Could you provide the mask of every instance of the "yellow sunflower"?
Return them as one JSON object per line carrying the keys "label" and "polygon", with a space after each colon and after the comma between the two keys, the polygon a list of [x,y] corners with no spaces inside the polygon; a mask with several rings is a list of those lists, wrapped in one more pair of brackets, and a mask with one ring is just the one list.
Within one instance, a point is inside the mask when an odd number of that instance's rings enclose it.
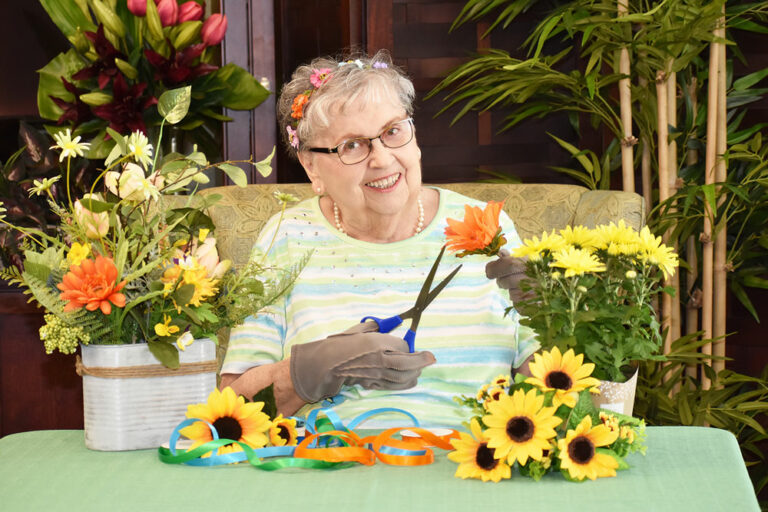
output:
{"label": "yellow sunflower", "polygon": [[[267,445],[267,432],[271,425],[268,416],[262,412],[263,402],[254,402],[246,403],[242,396],[236,396],[232,388],[228,387],[221,391],[215,389],[210,393],[207,403],[189,405],[186,414],[187,418],[197,418],[211,423],[216,429],[220,438],[243,442],[254,448],[259,448]],[[193,441],[192,449],[212,440],[211,430],[205,423],[197,422],[180,430],[181,434]],[[219,454],[241,451],[241,447],[235,443],[223,446],[219,450]]]}
{"label": "yellow sunflower", "polygon": [[543,407],[544,396],[538,394],[536,389],[530,389],[527,394],[522,390],[516,390],[512,396],[506,395],[501,396],[499,401],[490,403],[488,407],[490,414],[483,417],[483,422],[489,427],[485,434],[489,440],[488,447],[496,449],[496,456],[500,458],[507,457],[507,461],[511,466],[516,460],[521,464],[525,464],[529,457],[535,460],[540,460],[543,456],[543,450],[549,449],[550,444],[549,440],[555,437],[556,433],[554,429],[562,420],[554,415],[555,407]]}
{"label": "yellow sunflower", "polygon": [[553,232],[550,233],[544,232],[540,239],[535,236],[530,239],[525,239],[521,245],[511,250],[511,255],[517,257],[527,257],[532,261],[540,261],[543,251],[553,252],[563,248],[567,245],[561,236]]}
{"label": "yellow sunflower", "polygon": [[208,272],[206,268],[198,263],[196,259],[192,257],[188,257],[179,263],[165,270],[160,280],[164,283],[165,295],[169,294],[178,287],[190,284],[194,286],[194,292],[192,297],[185,306],[190,304],[199,307],[203,301],[210,297],[215,295],[217,291],[217,280],[208,277]]}
{"label": "yellow sunflower", "polygon": [[489,448],[486,437],[481,428],[477,419],[472,419],[470,427],[472,435],[461,432],[458,439],[451,439],[450,443],[456,449],[448,454],[448,458],[453,461],[459,463],[455,476],[463,479],[472,478],[495,482],[511,478],[511,467],[503,460],[497,459],[493,449]]}
{"label": "yellow sunflower", "polygon": [[297,444],[296,420],[291,418],[283,418],[282,414],[279,414],[272,423],[269,432],[270,443],[274,446],[292,446]]}
{"label": "yellow sunflower", "polygon": [[578,226],[574,227],[568,226],[564,229],[560,230],[559,234],[562,237],[566,244],[580,248],[590,250],[596,247],[598,240],[596,233],[592,230],[583,226]]}
{"label": "yellow sunflower", "polygon": [[510,375],[506,375],[500,374],[491,382],[495,386],[506,387],[510,385],[510,381],[511,377]]}
{"label": "yellow sunflower", "polygon": [[583,274],[589,272],[602,272],[606,270],[605,264],[600,261],[598,257],[587,250],[573,247],[569,247],[559,250],[553,253],[553,261],[550,266],[565,269],[564,275],[566,278]]}
{"label": "yellow sunflower", "polygon": [[527,378],[526,382],[536,386],[545,392],[554,390],[553,405],[557,409],[562,403],[571,408],[575,406],[577,401],[579,392],[590,387],[599,386],[600,381],[590,376],[595,367],[594,363],[583,363],[583,354],[575,355],[573,349],[570,349],[562,356],[557,346],[549,352],[535,353],[533,362],[528,363],[532,377]]}
{"label": "yellow sunflower", "polygon": [[575,429],[568,431],[565,438],[558,440],[560,467],[567,470],[572,478],[582,481],[585,477],[594,480],[600,477],[615,476],[618,463],[612,456],[596,452],[596,448],[609,445],[616,441],[619,433],[610,431],[608,427],[602,424],[592,427],[591,417],[587,415]]}

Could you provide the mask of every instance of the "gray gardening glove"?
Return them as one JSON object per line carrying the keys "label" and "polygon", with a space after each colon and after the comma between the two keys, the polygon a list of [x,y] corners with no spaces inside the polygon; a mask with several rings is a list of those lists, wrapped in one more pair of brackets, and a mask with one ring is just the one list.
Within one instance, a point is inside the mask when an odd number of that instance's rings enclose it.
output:
{"label": "gray gardening glove", "polygon": [[291,348],[290,375],[296,392],[305,402],[312,403],[337,395],[343,386],[358,384],[367,389],[408,389],[415,386],[423,368],[435,363],[434,355],[428,351],[408,353],[408,345],[403,339],[377,332],[378,326],[373,322],[364,322],[344,332],[319,341],[295,345]]}
{"label": "gray gardening glove", "polygon": [[498,258],[493,260],[486,265],[486,274],[489,279],[495,279],[499,287],[509,291],[510,298],[514,304],[523,299],[529,298],[530,293],[523,293],[520,289],[520,281],[525,278],[525,273],[527,258],[519,258],[510,256],[509,252],[502,249],[499,253]]}

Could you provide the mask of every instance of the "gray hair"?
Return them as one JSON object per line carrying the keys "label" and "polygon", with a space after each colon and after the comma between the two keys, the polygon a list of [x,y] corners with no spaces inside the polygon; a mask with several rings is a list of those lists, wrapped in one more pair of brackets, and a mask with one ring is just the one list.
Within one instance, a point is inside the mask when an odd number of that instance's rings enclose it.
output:
{"label": "gray hair", "polygon": [[[381,50],[372,57],[364,55],[352,55],[340,60],[330,57],[317,58],[295,70],[290,81],[283,86],[277,105],[277,113],[279,129],[291,155],[296,156],[287,127],[295,128],[299,141],[298,151],[305,149],[319,131],[330,126],[334,109],[343,113],[350,104],[360,99],[367,104],[373,104],[381,101],[383,96],[389,93],[394,93],[408,115],[413,115],[414,85],[401,69],[393,64],[389,53],[385,50]],[[303,116],[299,122],[291,116],[294,98],[312,90],[308,103],[304,105]],[[330,68],[332,77],[316,89],[309,79],[316,71]]]}

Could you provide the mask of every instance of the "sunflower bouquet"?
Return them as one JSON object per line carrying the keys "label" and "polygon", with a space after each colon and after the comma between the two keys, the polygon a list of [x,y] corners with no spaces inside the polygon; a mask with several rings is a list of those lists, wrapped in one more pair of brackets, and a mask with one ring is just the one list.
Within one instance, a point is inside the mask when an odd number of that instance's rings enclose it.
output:
{"label": "sunflower bouquet", "polygon": [[662,287],[662,281],[673,274],[678,263],[677,255],[646,227],[639,232],[620,221],[591,229],[581,226],[543,234],[526,240],[511,252],[513,257],[527,258],[525,278],[521,282],[521,289],[529,297],[515,304],[515,309],[522,315],[521,322],[535,330],[543,348],[557,347],[562,351],[573,349],[595,365],[595,377],[623,383],[631,372],[632,364],[638,361],[663,358],[659,353],[662,342],[659,322],[653,308],[652,300],[659,291],[672,293],[671,289]]}
{"label": "sunflower bouquet", "polygon": [[[179,366],[179,350],[184,350],[195,338],[215,338],[218,330],[238,324],[280,296],[291,285],[299,267],[283,270],[265,268],[255,261],[235,270],[228,260],[220,260],[212,232],[214,225],[205,212],[219,197],[195,195],[198,185],[209,181],[205,171],[218,167],[240,186],[247,184],[245,173],[231,161],[212,165],[196,148],[188,155],[169,153],[161,159],[140,130],[126,136],[108,128],[116,144],[89,193],[72,198],[69,173],[72,160],[86,153],[90,145],[68,131],[55,135],[55,148],[61,151],[60,162],[65,162],[65,201],[58,202],[50,191],[52,179],[37,185],[30,193],[48,196],[50,209],[60,218],[57,237],[38,229],[15,226],[6,220],[0,203],[0,222],[23,233],[24,265],[22,271],[12,266],[0,272],[0,278],[23,287],[47,311],[40,335],[47,352],[74,353],[78,344],[128,344],[145,342],[156,359],[171,369]],[[158,107],[164,123],[175,124],[185,117],[191,97],[190,87],[168,91],[160,97]],[[261,170],[269,165],[269,159],[255,164]]]}
{"label": "sunflower bouquet", "polygon": [[461,432],[458,439],[450,440],[454,450],[447,455],[449,459],[459,464],[454,476],[495,482],[511,478],[513,466],[517,465],[520,474],[538,480],[548,473],[559,472],[568,480],[579,481],[617,475],[616,471],[630,467],[624,459],[629,453],[644,452],[644,421],[627,416],[597,409],[590,398],[600,381],[591,376],[595,364],[583,363],[583,354],[575,355],[571,348],[564,355],[556,348],[534,354],[534,361],[530,364],[531,378],[518,373],[513,380],[508,376],[500,375],[491,382],[482,386],[475,397],[455,397],[457,402],[471,409],[473,416],[469,423],[471,434]]}

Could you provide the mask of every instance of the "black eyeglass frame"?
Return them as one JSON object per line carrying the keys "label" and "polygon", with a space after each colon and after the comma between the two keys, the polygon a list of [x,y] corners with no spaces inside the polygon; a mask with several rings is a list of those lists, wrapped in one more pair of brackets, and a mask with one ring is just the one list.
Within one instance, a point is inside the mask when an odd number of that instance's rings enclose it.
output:
{"label": "black eyeglass frame", "polygon": [[[373,140],[379,139],[384,147],[395,149],[405,146],[413,140],[414,130],[413,131],[414,121],[412,117],[408,117],[400,121],[395,122],[387,126],[378,136],[372,137],[356,137],[344,140],[336,146],[331,148],[313,147],[307,148],[308,151],[326,154],[337,154],[342,164],[349,165],[354,165],[363,161],[368,158],[372,150],[373,144],[372,145]],[[365,157],[358,161],[351,163],[347,163],[341,160],[341,155],[339,152],[339,148],[352,140],[365,140],[369,141],[368,152]],[[399,146],[392,147],[387,145],[381,137],[392,127],[403,122],[408,122],[411,127],[411,136],[406,142]]]}

